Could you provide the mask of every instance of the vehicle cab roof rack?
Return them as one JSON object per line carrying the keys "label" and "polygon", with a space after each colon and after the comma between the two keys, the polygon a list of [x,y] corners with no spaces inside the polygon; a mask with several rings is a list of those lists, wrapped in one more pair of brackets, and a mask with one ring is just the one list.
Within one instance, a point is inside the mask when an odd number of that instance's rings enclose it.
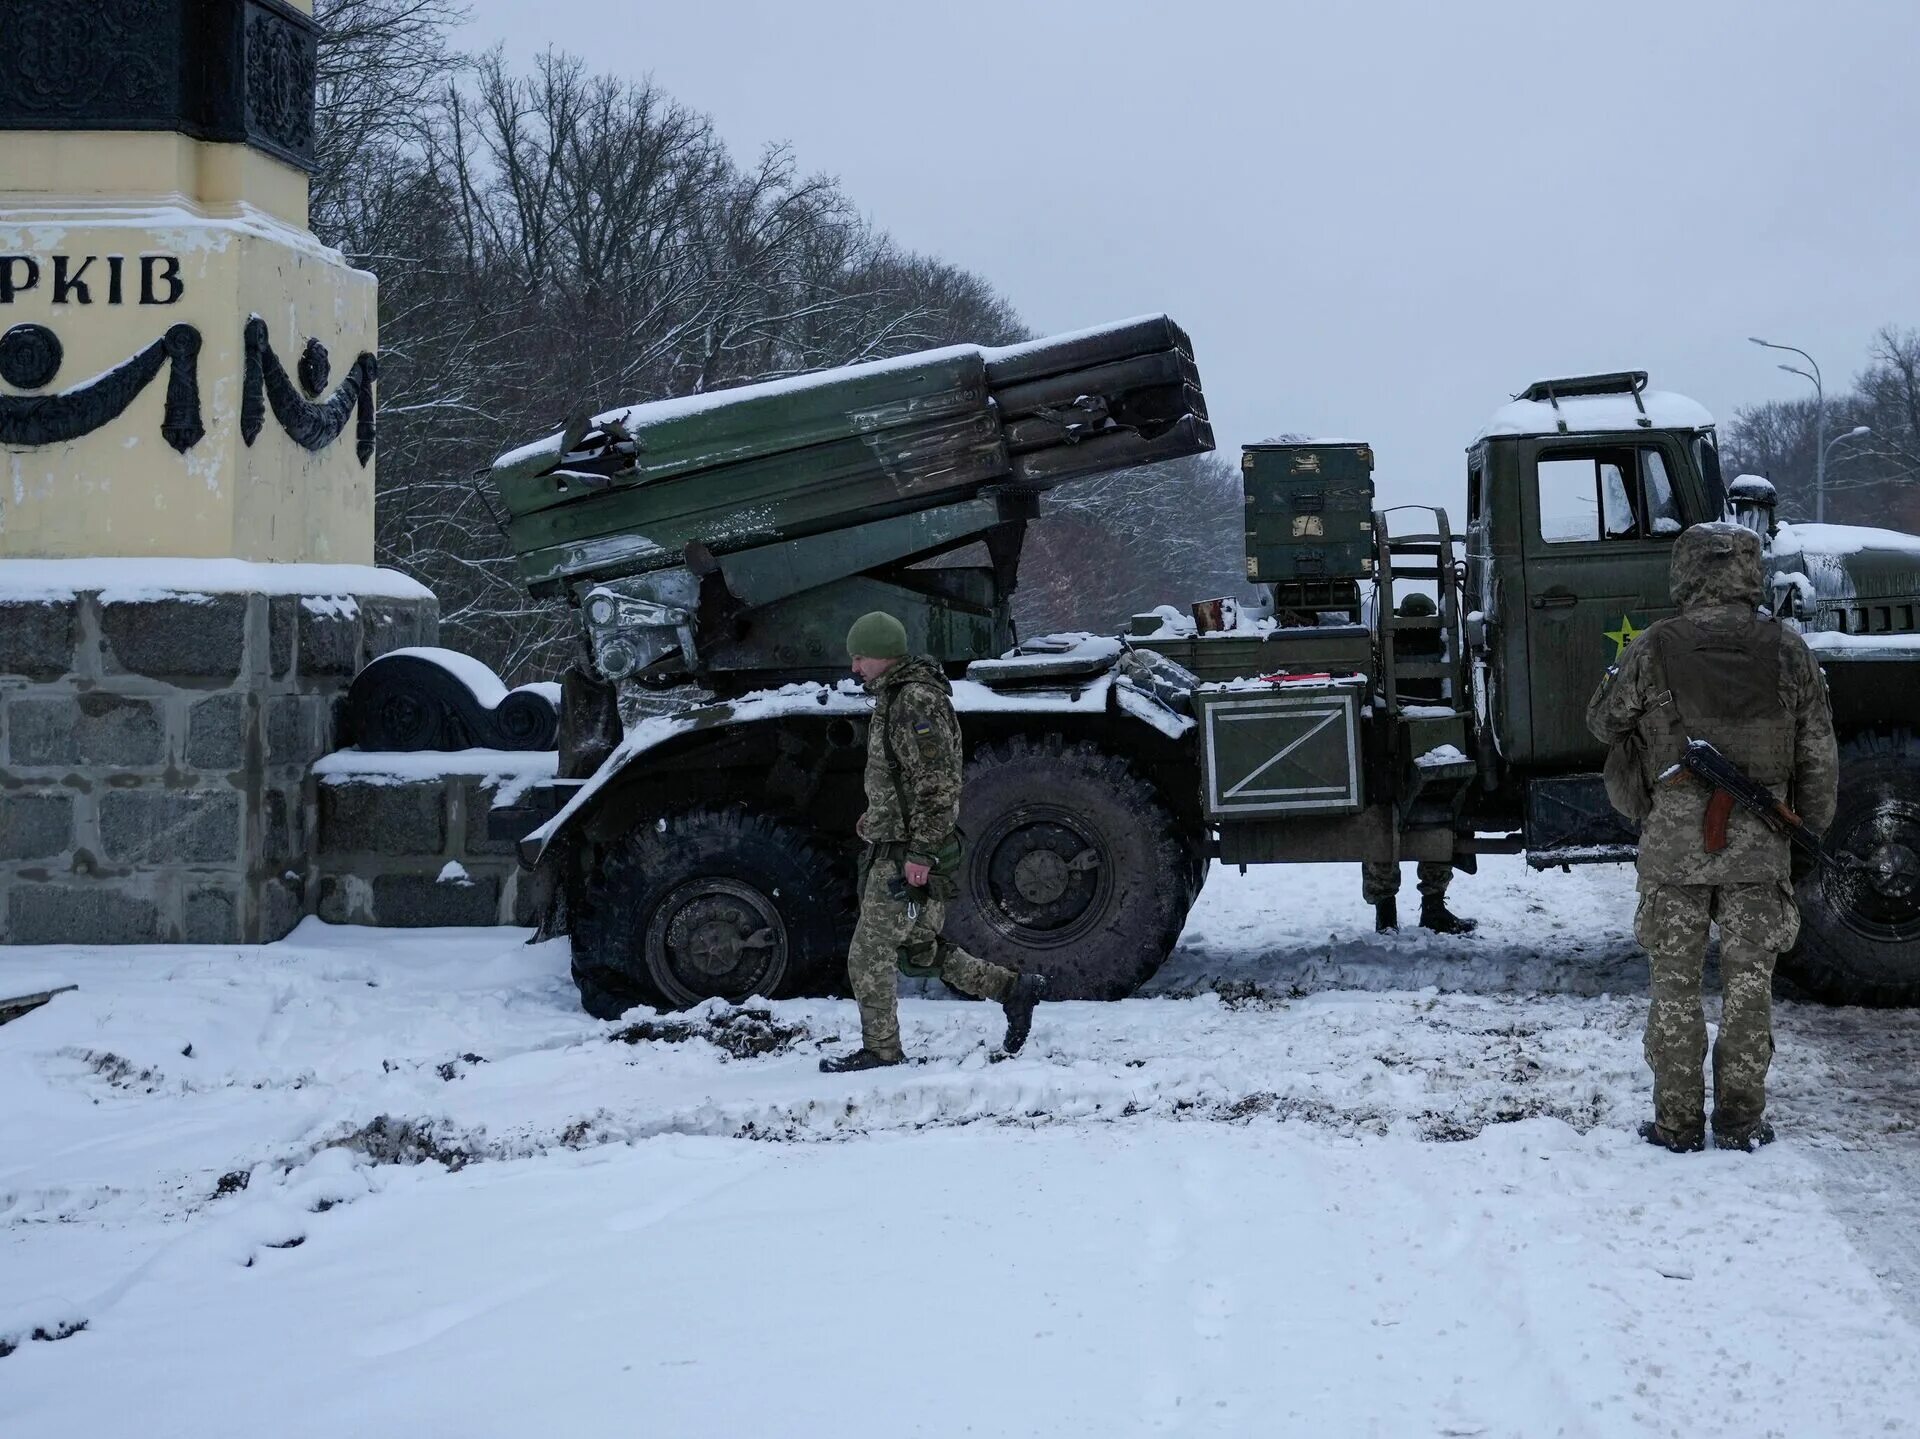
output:
{"label": "vehicle cab roof rack", "polygon": [[1653,427],[1641,396],[1649,381],[1646,371],[1623,371],[1536,381],[1515,397],[1528,401],[1549,403],[1553,408],[1558,430],[1564,434],[1570,429],[1559,403],[1562,398],[1622,394],[1631,395],[1639,412],[1638,425],[1644,428]]}

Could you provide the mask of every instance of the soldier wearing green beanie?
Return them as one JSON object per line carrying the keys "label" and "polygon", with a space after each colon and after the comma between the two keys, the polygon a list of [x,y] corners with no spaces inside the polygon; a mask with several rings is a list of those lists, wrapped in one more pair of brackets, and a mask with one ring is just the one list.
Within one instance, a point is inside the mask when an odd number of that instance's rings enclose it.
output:
{"label": "soldier wearing green beanie", "polygon": [[961,993],[1000,1001],[1007,1020],[1004,1048],[1011,1055],[1024,1046],[1045,981],[975,957],[944,940],[940,933],[947,903],[956,895],[961,849],[957,825],[962,779],[963,748],[949,683],[939,665],[927,656],[910,657],[906,628],[892,615],[875,611],[858,618],[846,637],[852,671],[874,697],[865,774],[867,809],[858,826],[866,845],[860,868],[860,914],[848,956],[849,977],[861,1013],[862,1045],[850,1054],[821,1060],[820,1069],[834,1074],[900,1064],[904,1057],[897,1016],[897,975],[936,976]]}
{"label": "soldier wearing green beanie", "polygon": [[898,619],[887,613],[875,611],[865,614],[855,621],[847,636],[847,647],[850,659],[863,657],[878,660],[903,660],[908,654],[908,641],[904,626]]}

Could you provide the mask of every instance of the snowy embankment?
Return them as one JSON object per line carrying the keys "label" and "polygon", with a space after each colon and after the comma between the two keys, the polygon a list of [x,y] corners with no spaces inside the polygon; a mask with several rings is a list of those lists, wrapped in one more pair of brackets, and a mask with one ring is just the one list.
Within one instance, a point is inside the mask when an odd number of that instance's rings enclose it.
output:
{"label": "snowy embankment", "polygon": [[36,950],[0,954],[1,991],[81,985],[0,1033],[0,1349],[0,1434],[602,1434],[1879,1434],[1909,1432],[1920,1400],[1911,1264],[1914,1018],[1783,1007],[1775,1109],[1785,1138],[1761,1155],[1665,1156],[1631,1136],[1647,1105],[1629,877],[1614,869],[1544,877],[1505,861],[1456,886],[1457,906],[1488,921],[1474,940],[1373,939],[1351,866],[1216,873],[1155,994],[1118,1004],[1045,1006],[1027,1054],[991,1063],[995,1009],[909,998],[902,1015],[914,1066],[858,1076],[820,1076],[817,1055],[855,1040],[851,1003],[808,1000],[602,1025],[577,1012],[561,945],[525,946],[522,931],[369,932],[314,924],[265,949]]}

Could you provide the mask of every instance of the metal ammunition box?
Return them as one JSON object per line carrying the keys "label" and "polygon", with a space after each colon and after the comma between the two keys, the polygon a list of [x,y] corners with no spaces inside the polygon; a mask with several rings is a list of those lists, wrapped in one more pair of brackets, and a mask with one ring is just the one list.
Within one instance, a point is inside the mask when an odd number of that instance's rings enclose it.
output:
{"label": "metal ammunition box", "polygon": [[[1131,646],[1153,650],[1181,664],[1203,682],[1216,683],[1271,674],[1322,671],[1333,673],[1367,673],[1373,669],[1371,630],[1358,625],[1273,630],[1265,635],[1233,632],[1204,635],[1165,635],[1154,632],[1128,639]],[[1139,618],[1158,622],[1158,615]]]}
{"label": "metal ammunition box", "polygon": [[1268,685],[1202,686],[1192,694],[1201,733],[1203,800],[1209,819],[1270,816],[1294,813],[1351,814],[1363,806],[1359,736],[1359,707],[1365,691],[1364,676]]}
{"label": "metal ammunition box", "polygon": [[1374,497],[1372,448],[1360,443],[1252,445],[1243,449],[1242,473],[1245,496],[1247,579],[1261,584],[1366,577],[1371,574],[1373,549],[1372,516]]}

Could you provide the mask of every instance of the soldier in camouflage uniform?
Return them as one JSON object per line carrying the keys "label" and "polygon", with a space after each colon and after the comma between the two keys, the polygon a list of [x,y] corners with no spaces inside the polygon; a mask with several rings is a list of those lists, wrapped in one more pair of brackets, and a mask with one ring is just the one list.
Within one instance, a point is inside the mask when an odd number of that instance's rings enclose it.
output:
{"label": "soldier in camouflage uniform", "polygon": [[[1418,892],[1421,898],[1421,926],[1439,933],[1466,934],[1477,929],[1477,921],[1453,914],[1447,906],[1446,899],[1453,872],[1452,864],[1444,861],[1423,860],[1417,863],[1416,873]],[[1363,900],[1375,908],[1377,932],[1388,932],[1398,928],[1397,896],[1402,880],[1400,863],[1392,861],[1365,861],[1362,866]]]}
{"label": "soldier in camouflage uniform", "polygon": [[[1420,927],[1444,934],[1467,934],[1477,929],[1477,921],[1454,914],[1445,903],[1454,868],[1448,861],[1419,861],[1416,874],[1421,904]],[[1394,861],[1365,861],[1362,866],[1362,899],[1375,909],[1377,931],[1384,933],[1398,929],[1397,896],[1401,886],[1401,865]],[[1439,660],[1444,652],[1439,631],[1409,630],[1398,636],[1399,652],[1409,658]],[[1439,704],[1443,696],[1439,680],[1410,679],[1402,682],[1398,690],[1403,700]],[[1418,592],[1405,596],[1396,610],[1403,617],[1432,617],[1438,613],[1432,598]]]}
{"label": "soldier in camouflage uniform", "polygon": [[1710,853],[1703,832],[1710,793],[1686,772],[1664,780],[1688,738],[1705,739],[1794,808],[1816,833],[1831,823],[1837,800],[1837,749],[1824,683],[1813,654],[1795,630],[1755,611],[1764,593],[1759,538],[1741,526],[1721,523],[1691,527],[1674,543],[1670,591],[1681,612],[1638,635],[1589,703],[1587,723],[1594,736],[1635,756],[1652,803],[1641,825],[1635,935],[1650,954],[1652,996],[1643,1046],[1654,1077],[1654,1120],[1641,1129],[1648,1140],[1679,1153],[1704,1148],[1706,1123],[1702,1069],[1708,1044],[1701,1002],[1702,967],[1711,923],[1720,925],[1723,1013],[1713,1052],[1713,1133],[1718,1147],[1752,1150],[1774,1137],[1765,1115],[1765,1080],[1773,1052],[1770,1006],[1774,961],[1797,937],[1799,918],[1791,889],[1789,842],[1743,808],[1732,809],[1725,848]]}
{"label": "soldier in camouflage uniform", "polygon": [[963,745],[947,679],[933,659],[908,656],[905,629],[896,618],[876,611],[857,620],[847,638],[853,671],[875,698],[868,734],[865,786],[868,807],[858,827],[868,846],[861,864],[860,915],[850,948],[847,970],[861,1014],[862,1046],[853,1053],[820,1061],[825,1072],[848,1072],[898,1064],[904,1059],[897,1014],[897,974],[936,976],[961,993],[1000,1001],[1008,1021],[1003,1049],[1014,1054],[1024,1045],[1045,980],[977,958],[948,943],[940,934],[947,901],[953,896],[959,857],[957,822],[962,781]]}

